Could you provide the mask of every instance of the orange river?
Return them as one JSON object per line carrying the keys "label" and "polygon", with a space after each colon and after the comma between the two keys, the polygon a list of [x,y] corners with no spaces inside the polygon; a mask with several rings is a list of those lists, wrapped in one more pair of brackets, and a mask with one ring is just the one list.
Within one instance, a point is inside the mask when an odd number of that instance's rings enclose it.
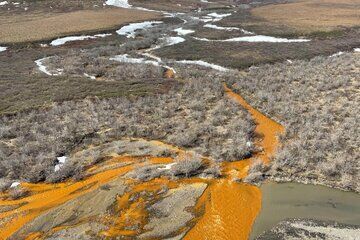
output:
{"label": "orange river", "polygon": [[[100,233],[103,236],[109,237],[126,236],[136,236],[139,232],[126,230],[126,226],[131,218],[130,224],[136,222],[143,226],[147,223],[146,202],[158,200],[140,198],[130,204],[129,199],[137,193],[145,190],[156,194],[160,189],[159,185],[167,185],[170,190],[188,182],[204,181],[209,185],[199,200],[195,210],[199,212],[193,226],[185,235],[183,239],[190,240],[205,240],[248,239],[253,224],[261,208],[261,190],[255,186],[237,182],[233,179],[241,179],[245,177],[252,161],[256,158],[260,158],[264,163],[268,163],[271,156],[275,153],[278,142],[278,135],[283,134],[284,128],[252,107],[239,95],[230,90],[227,86],[224,86],[227,96],[231,98],[249,111],[257,125],[255,131],[262,138],[255,143],[264,150],[247,160],[223,163],[222,168],[224,178],[209,180],[197,179],[181,180],[177,182],[162,178],[143,183],[130,182],[131,190],[117,199],[117,215],[104,218],[104,220],[109,226],[108,230]],[[139,158],[134,157],[118,156],[110,160],[108,164],[123,163],[122,167],[118,167],[110,170],[99,171],[96,166],[88,170],[90,176],[77,182],[69,182],[54,184],[39,184],[21,183],[22,187],[27,189],[32,193],[28,196],[17,200],[8,200],[0,193],[0,208],[5,207],[10,210],[0,211],[0,239],[8,239],[23,226],[48,210],[96,189],[120,176],[125,174],[140,164]],[[26,236],[26,240],[42,239],[46,233],[37,232]],[[172,163],[172,158],[148,158],[153,163]],[[62,225],[52,231],[60,230]]]}

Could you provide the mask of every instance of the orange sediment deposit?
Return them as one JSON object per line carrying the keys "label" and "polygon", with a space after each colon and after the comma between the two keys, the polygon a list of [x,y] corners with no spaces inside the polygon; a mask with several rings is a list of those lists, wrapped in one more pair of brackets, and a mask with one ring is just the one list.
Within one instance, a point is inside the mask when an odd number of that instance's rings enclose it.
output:
{"label": "orange sediment deposit", "polygon": [[205,210],[204,214],[196,224],[186,235],[184,239],[186,240],[203,239],[227,239],[231,240],[236,239],[247,239],[251,230],[252,225],[261,207],[261,192],[257,187],[233,182],[226,179],[221,179],[212,183],[204,194],[210,194],[205,205]]}
{"label": "orange sediment deposit", "polygon": [[225,174],[225,179],[217,180],[212,181],[212,182],[204,194],[209,194],[205,203],[205,210],[204,214],[196,224],[185,236],[185,240],[213,239],[219,240],[248,239],[253,224],[261,208],[261,190],[255,186],[234,182],[233,179],[241,179],[247,176],[247,173],[253,160],[258,157],[265,163],[269,163],[269,159],[275,152],[278,145],[278,136],[284,132],[284,128],[279,124],[264,115],[252,107],[239,95],[235,93],[225,85],[224,86],[227,95],[249,111],[257,125],[254,131],[263,138],[256,143],[263,151],[251,158],[246,160],[223,163],[222,167]]}
{"label": "orange sediment deposit", "polygon": [[260,112],[247,103],[245,99],[240,96],[240,95],[235,93],[225,85],[224,88],[229,97],[233,99],[249,111],[257,125],[255,131],[255,132],[259,134],[262,138],[258,145],[263,148],[263,152],[257,155],[266,163],[270,162],[268,158],[274,154],[279,143],[278,138],[280,134],[284,133],[284,127],[278,123],[264,115]]}
{"label": "orange sediment deposit", "polygon": [[[241,97],[225,86],[226,94],[249,111],[257,124],[255,132],[263,138],[255,143],[264,150],[249,159],[240,161],[223,163],[221,167],[225,177],[217,180],[195,178],[176,180],[171,180],[167,178],[158,178],[145,182],[125,178],[127,189],[123,195],[116,197],[112,211],[100,216],[100,220],[107,226],[106,230],[98,233],[106,238],[130,237],[141,234],[149,220],[148,207],[161,199],[166,190],[177,188],[183,185],[202,182],[209,184],[192,211],[195,213],[195,218],[185,227],[179,231],[185,231],[193,225],[183,239],[248,239],[254,221],[261,208],[261,192],[257,187],[237,182],[233,179],[242,179],[246,176],[253,160],[258,157],[265,163],[269,163],[269,157],[274,154],[278,143],[278,135],[283,133],[284,129],[281,125],[270,119],[253,108]],[[120,176],[124,175],[137,167],[147,164],[168,164],[174,161],[169,157],[147,157],[113,156],[111,158],[90,168],[86,172],[89,176],[83,180],[76,182],[69,182],[53,184],[42,183],[38,184],[22,183],[20,186],[30,191],[31,195],[18,200],[6,200],[6,195],[2,194],[3,200],[0,199],[0,207],[14,206],[9,210],[0,213],[0,239],[7,239],[28,223],[48,210],[99,188]],[[178,155],[178,159],[186,158],[186,151],[159,141],[149,141],[152,143],[170,150]],[[27,240],[41,239],[45,233],[39,232],[29,233]],[[50,231],[62,230],[63,226],[59,226]],[[207,164],[209,159],[203,159]]]}
{"label": "orange sediment deposit", "polygon": [[117,200],[116,212],[119,213],[119,216],[110,216],[104,221],[111,222],[106,225],[112,225],[109,229],[100,233],[100,234],[105,236],[114,238],[120,236],[133,236],[141,233],[142,229],[146,225],[148,218],[148,214],[146,207],[150,204],[155,202],[159,199],[161,195],[160,193],[164,191],[164,188],[172,189],[173,188],[177,188],[179,184],[166,178],[158,178],[147,182],[134,182],[131,190],[122,196],[118,197]]}
{"label": "orange sediment deposit", "polygon": [[[56,184],[38,184],[22,183],[22,187],[26,188],[32,192],[32,195],[18,200],[0,200],[0,206],[7,206],[21,204],[19,207],[12,210],[0,213],[0,219],[8,218],[10,220],[0,226],[0,239],[6,239],[26,224],[47,210],[60,205],[70,200],[78,197],[97,188],[115,178],[126,173],[132,169],[132,165],[127,165],[127,166],[98,173],[98,174],[91,176],[84,180],[77,182],[68,182]],[[129,157],[120,157],[117,161],[127,161],[132,162],[136,160],[136,159]]]}

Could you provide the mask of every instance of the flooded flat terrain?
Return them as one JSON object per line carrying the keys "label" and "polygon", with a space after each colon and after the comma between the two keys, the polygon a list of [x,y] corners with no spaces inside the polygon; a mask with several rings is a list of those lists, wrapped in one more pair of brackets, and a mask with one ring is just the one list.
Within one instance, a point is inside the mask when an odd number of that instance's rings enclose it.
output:
{"label": "flooded flat terrain", "polygon": [[360,198],[359,194],[339,190],[321,186],[299,184],[295,183],[285,183],[281,184],[275,183],[268,183],[261,186],[262,196],[262,209],[254,224],[250,239],[255,239],[258,235],[271,228],[281,221],[290,218],[302,218],[329,221],[333,221],[341,223],[358,225],[360,222]]}

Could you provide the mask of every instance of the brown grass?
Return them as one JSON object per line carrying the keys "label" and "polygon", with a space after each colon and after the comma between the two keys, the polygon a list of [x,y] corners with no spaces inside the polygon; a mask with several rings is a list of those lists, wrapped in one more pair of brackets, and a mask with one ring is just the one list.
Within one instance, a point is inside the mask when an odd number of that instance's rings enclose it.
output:
{"label": "brown grass", "polygon": [[36,12],[25,14],[20,14],[9,16],[0,16],[0,43],[16,43],[46,40],[75,33],[96,31],[110,29],[125,23],[138,21],[142,21],[150,19],[158,18],[161,16],[157,13],[126,9],[114,8],[109,9],[93,10],[83,10],[66,13],[48,13]]}
{"label": "brown grass", "polygon": [[343,27],[351,27],[360,26],[360,0],[344,0],[340,1],[336,0],[306,0],[292,3],[282,4],[268,5],[253,9],[252,13],[255,17],[259,17],[276,24],[291,26],[300,31],[307,33],[315,31],[331,31]]}

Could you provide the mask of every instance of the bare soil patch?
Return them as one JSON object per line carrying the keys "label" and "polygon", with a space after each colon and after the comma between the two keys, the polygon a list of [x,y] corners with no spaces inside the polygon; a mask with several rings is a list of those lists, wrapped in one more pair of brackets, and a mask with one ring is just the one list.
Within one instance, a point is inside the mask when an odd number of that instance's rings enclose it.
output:
{"label": "bare soil patch", "polygon": [[284,4],[267,5],[252,9],[251,13],[256,17],[263,18],[277,25],[284,25],[292,27],[298,31],[307,33],[315,31],[331,31],[342,28],[355,27],[360,25],[360,0],[346,0],[342,1],[330,0],[322,0],[318,1],[308,0],[307,1],[303,1]]}
{"label": "bare soil patch", "polygon": [[129,22],[141,21],[158,18],[161,16],[157,13],[128,9],[114,8],[109,9],[89,10],[83,10],[65,13],[51,13],[37,12],[18,14],[9,16],[4,14],[0,18],[0,43],[18,43],[52,39],[58,37],[81,32],[93,32],[110,29]]}

